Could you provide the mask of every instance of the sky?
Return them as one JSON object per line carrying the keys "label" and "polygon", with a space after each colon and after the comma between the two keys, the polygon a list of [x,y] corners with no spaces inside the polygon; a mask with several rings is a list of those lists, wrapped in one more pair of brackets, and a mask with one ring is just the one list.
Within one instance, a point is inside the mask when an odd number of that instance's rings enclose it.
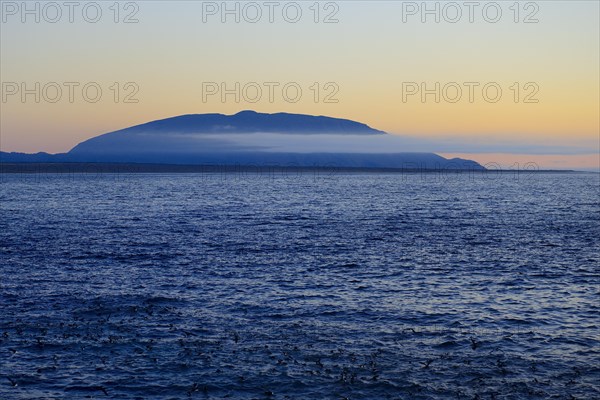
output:
{"label": "sky", "polygon": [[474,2],[406,2],[402,1],[266,2],[149,1],[127,2],[75,2],[72,9],[59,2],[0,2],[0,79],[3,85],[0,106],[0,150],[24,152],[64,152],[90,137],[148,121],[189,113],[234,113],[248,109],[264,112],[292,112],[352,119],[402,137],[406,151],[428,151],[506,166],[535,162],[542,168],[600,170],[600,9],[598,1]]}

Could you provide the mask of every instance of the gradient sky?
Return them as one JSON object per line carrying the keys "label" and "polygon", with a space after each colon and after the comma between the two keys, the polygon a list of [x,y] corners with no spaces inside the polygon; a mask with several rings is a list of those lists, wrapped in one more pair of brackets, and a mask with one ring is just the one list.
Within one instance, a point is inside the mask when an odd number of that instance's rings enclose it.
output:
{"label": "gradient sky", "polygon": [[[58,103],[34,102],[31,95],[24,104],[16,94],[0,104],[1,149],[5,151],[40,152],[64,152],[87,138],[135,124],[182,114],[216,112],[230,114],[249,108],[262,112],[287,112],[326,115],[360,121],[378,129],[407,137],[407,150],[431,151],[509,166],[516,163],[536,162],[543,168],[571,168],[600,169],[600,42],[598,1],[538,1],[537,23],[514,23],[513,1],[499,2],[503,13],[499,23],[485,22],[481,6],[475,9],[474,22],[470,24],[465,6],[460,22],[434,21],[431,15],[424,24],[419,14],[402,18],[407,2],[338,1],[337,23],[314,23],[311,2],[299,2],[304,13],[298,24],[284,21],[280,7],[275,10],[275,23],[268,22],[267,14],[258,23],[234,22],[231,15],[224,24],[218,14],[203,21],[203,1],[140,1],[135,24],[114,23],[111,2],[102,2],[103,17],[95,24],[86,22],[78,9],[71,24],[66,14],[57,23],[35,22],[32,16],[23,24],[19,16],[3,14],[0,31],[0,81],[28,84],[55,82],[97,82],[103,90],[103,98],[95,104],[85,102],[77,89],[73,104],[68,101],[65,89]],[[286,102],[278,89],[272,104],[265,93],[257,103],[214,96],[203,102],[203,82],[233,83],[298,82],[304,93],[297,103]],[[403,101],[402,91],[404,82],[426,82],[429,87],[450,82],[480,82],[472,104],[465,89],[461,101],[436,103],[430,94],[424,104],[417,94]],[[138,104],[115,103],[109,87],[115,82],[134,82],[139,87]],[[339,86],[338,103],[315,102],[310,87],[316,81],[322,86],[329,81]],[[497,82],[504,92],[497,104],[484,101],[480,87],[489,82]],[[525,83],[533,82],[538,86],[537,103],[523,103]],[[515,104],[510,87],[517,81],[521,85],[521,101]],[[520,20],[535,9],[520,1]],[[120,19],[132,9],[121,10]],[[328,13],[321,8],[321,19]]]}

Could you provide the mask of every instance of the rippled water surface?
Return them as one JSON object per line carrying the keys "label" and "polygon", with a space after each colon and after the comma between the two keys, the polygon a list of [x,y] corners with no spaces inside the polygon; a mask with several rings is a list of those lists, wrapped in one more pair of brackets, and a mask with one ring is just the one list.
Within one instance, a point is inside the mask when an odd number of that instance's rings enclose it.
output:
{"label": "rippled water surface", "polygon": [[196,399],[596,399],[600,398],[600,215],[598,174],[562,174],[454,176],[383,174],[318,174],[307,172],[283,176],[248,174],[163,174],[38,176],[3,175],[0,188],[0,398]]}

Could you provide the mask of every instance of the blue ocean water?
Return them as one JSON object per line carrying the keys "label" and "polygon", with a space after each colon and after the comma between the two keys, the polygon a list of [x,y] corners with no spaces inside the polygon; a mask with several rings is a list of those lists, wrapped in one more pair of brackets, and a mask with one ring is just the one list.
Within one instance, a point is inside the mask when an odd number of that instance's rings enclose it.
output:
{"label": "blue ocean water", "polygon": [[0,191],[0,398],[227,399],[600,399],[600,196],[598,174],[491,174],[473,175],[326,173],[306,172],[285,173],[1,175]]}

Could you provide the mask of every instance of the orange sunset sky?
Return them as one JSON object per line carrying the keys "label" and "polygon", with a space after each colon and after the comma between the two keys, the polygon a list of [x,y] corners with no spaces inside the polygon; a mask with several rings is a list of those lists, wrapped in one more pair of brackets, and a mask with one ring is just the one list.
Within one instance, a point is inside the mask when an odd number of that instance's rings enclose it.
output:
{"label": "orange sunset sky", "polygon": [[[227,3],[232,13],[222,15],[221,2],[141,1],[132,9],[121,3],[118,15],[102,1],[102,18],[92,24],[76,9],[71,22],[63,8],[62,19],[52,23],[54,9],[40,10],[40,21],[2,3],[0,66],[2,88],[0,149],[4,151],[63,153],[87,138],[147,121],[192,113],[235,113],[246,108],[262,112],[286,112],[324,115],[356,120],[392,134],[409,136],[415,143],[409,150],[433,151],[443,155],[467,157],[484,163],[495,162],[507,167],[515,163],[535,162],[542,168],[599,170],[600,166],[600,64],[599,1],[554,1],[524,2],[499,2],[501,17],[484,2],[469,15],[467,7],[444,8],[444,3],[428,2],[429,15],[420,10],[421,2],[357,1],[318,3],[318,13],[311,2],[298,2],[302,15],[297,21],[282,12],[285,2],[274,11],[270,22],[267,9],[258,2],[262,18],[242,3]],[[233,89],[240,83],[239,96],[206,95],[206,82]],[[103,91],[99,101],[87,102],[81,88],[90,82]],[[288,101],[280,88],[292,82],[303,91],[296,102]],[[251,86],[245,94],[241,88],[253,81],[264,89],[258,101]],[[278,83],[272,99],[268,97],[265,82]],[[35,91],[39,82],[39,103],[35,94],[21,95],[22,88]],[[77,83],[70,100],[65,82]],[[55,103],[55,84],[64,92]],[[433,91],[422,97],[421,88]],[[474,85],[471,99],[467,83]]]}

